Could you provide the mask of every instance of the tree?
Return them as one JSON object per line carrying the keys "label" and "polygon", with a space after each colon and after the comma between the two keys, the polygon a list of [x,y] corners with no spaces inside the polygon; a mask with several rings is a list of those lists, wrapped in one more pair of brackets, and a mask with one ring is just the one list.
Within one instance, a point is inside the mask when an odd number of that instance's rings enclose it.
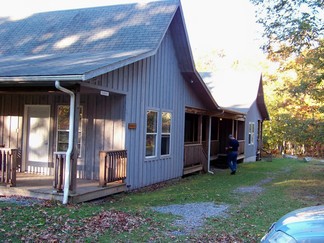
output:
{"label": "tree", "polygon": [[324,11],[323,9],[324,5],[324,0],[251,0],[252,3],[257,6],[256,16],[258,23],[262,24],[264,31],[263,35],[267,41],[263,46],[264,51],[266,51],[273,60],[286,59],[293,54],[298,56],[303,51],[317,47],[320,41],[323,37],[324,24],[322,18]]}
{"label": "tree", "polygon": [[[309,151],[315,147],[321,147],[324,143],[324,136],[323,132],[324,120],[324,101],[323,103],[324,89],[323,79],[324,71],[324,52],[323,28],[324,24],[322,19],[324,0],[250,0],[258,7],[257,12],[258,22],[262,24],[264,28],[264,37],[266,37],[266,41],[263,46],[264,51],[268,52],[268,59],[279,64],[276,72],[272,73],[268,72],[264,74],[265,81],[265,89],[267,104],[270,112],[271,122],[266,125],[264,133],[266,141],[273,147],[284,146],[287,142],[295,147],[305,147]],[[315,155],[323,156],[323,150],[319,149]]]}

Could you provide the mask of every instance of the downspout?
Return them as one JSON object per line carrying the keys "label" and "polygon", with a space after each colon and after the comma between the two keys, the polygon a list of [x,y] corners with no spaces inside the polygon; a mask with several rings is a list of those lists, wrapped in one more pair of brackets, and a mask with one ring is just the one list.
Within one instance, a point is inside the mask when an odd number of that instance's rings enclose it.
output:
{"label": "downspout", "polygon": [[211,128],[212,118],[213,117],[209,116],[209,124],[208,139],[208,144],[209,142],[208,147],[208,173],[215,174],[211,171],[210,170],[210,158],[211,142]]}
{"label": "downspout", "polygon": [[65,88],[61,86],[59,81],[55,81],[55,87],[61,91],[70,95],[70,105],[69,126],[69,135],[68,148],[66,152],[66,160],[64,182],[64,186],[63,199],[62,203],[66,205],[68,201],[69,189],[70,185],[71,165],[71,155],[73,148],[73,137],[74,123],[75,103],[75,95],[72,91]]}

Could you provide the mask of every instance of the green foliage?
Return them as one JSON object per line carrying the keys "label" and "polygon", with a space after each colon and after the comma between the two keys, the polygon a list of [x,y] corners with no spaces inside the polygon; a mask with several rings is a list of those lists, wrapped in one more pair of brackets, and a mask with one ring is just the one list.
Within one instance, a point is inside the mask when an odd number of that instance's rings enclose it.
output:
{"label": "green foliage", "polygon": [[306,50],[312,49],[317,46],[319,42],[323,37],[324,26],[322,17],[323,13],[324,2],[316,0],[251,0],[252,3],[258,7],[256,14],[258,21],[264,28],[264,36],[268,41],[264,44],[263,48],[270,56],[273,60],[287,59],[292,54],[298,54]]}
{"label": "green foliage", "polygon": [[324,103],[323,99],[324,91],[323,75],[324,71],[323,48],[323,40],[318,48],[302,52],[299,57],[288,61],[283,61],[273,73],[264,73],[264,86],[266,100],[271,119],[270,123],[265,123],[264,136],[264,140],[268,145],[269,148],[275,149],[286,144],[288,142],[294,146],[305,149],[308,154],[319,156],[323,156],[323,151],[312,151],[313,148],[324,143],[323,129],[324,119]]}
{"label": "green foliage", "polygon": [[[268,147],[274,149],[290,144],[294,147],[302,148],[316,156],[323,156],[324,152],[320,147],[324,142],[323,134],[324,114],[324,86],[323,82],[324,70],[324,50],[323,46],[324,42],[323,35],[324,25],[322,17],[323,13],[324,2],[315,0],[250,0],[258,7],[257,14],[258,22],[262,24],[264,28],[264,35],[266,42],[263,47],[268,54],[269,60],[274,61],[278,64],[276,71],[271,73],[264,73],[265,85],[264,89],[266,94],[267,104],[271,119],[270,123],[266,124],[264,134]],[[311,151],[314,147],[318,147],[317,151]]]}

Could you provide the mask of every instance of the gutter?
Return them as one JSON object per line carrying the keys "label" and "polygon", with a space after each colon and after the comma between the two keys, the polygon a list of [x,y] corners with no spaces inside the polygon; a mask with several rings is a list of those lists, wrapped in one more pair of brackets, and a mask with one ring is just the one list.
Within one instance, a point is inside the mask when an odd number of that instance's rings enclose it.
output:
{"label": "gutter", "polygon": [[64,182],[64,186],[63,199],[62,203],[66,205],[68,201],[69,189],[70,185],[71,167],[71,155],[73,148],[73,137],[74,123],[75,103],[75,95],[72,91],[65,88],[60,85],[60,81],[55,80],[55,87],[61,91],[70,95],[70,102],[69,131],[69,135],[68,148],[66,152],[66,160]]}
{"label": "gutter", "polygon": [[20,76],[4,77],[0,77],[0,81],[3,82],[13,82],[11,81],[20,82],[26,82],[35,81],[33,82],[40,81],[55,81],[59,80],[64,81],[83,81],[84,79],[84,75],[60,75],[58,76]]}

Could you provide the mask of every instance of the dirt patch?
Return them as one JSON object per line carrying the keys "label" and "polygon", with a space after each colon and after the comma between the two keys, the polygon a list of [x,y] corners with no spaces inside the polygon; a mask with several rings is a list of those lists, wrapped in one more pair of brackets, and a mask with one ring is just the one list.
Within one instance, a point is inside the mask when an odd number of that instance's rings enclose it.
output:
{"label": "dirt patch", "polygon": [[246,187],[240,187],[234,190],[235,193],[261,193],[264,189],[262,187],[258,186],[250,186]]}
{"label": "dirt patch", "polygon": [[187,234],[192,232],[196,230],[204,224],[206,218],[213,217],[227,217],[226,211],[229,207],[226,205],[217,205],[213,203],[209,202],[203,203],[192,203],[180,205],[172,205],[157,207],[153,207],[152,210],[162,213],[170,213],[174,215],[180,216],[180,219],[174,220],[174,225],[181,228],[177,231],[171,233],[177,235],[182,234]]}
{"label": "dirt patch", "polygon": [[268,178],[261,181],[255,185],[252,186],[240,187],[234,190],[234,193],[254,193],[258,194],[263,192],[264,188],[261,186],[268,183],[272,181],[274,179],[272,178]]}

